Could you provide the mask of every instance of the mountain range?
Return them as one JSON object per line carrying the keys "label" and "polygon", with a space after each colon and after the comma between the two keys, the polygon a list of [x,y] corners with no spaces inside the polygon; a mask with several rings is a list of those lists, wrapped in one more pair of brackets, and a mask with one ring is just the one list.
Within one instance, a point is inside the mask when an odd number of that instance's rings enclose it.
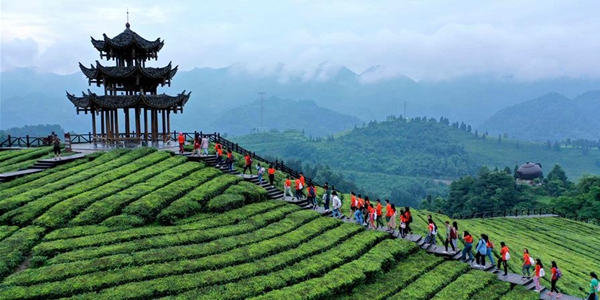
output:
{"label": "mountain range", "polygon": [[[229,110],[250,104],[260,98],[257,92],[265,92],[267,97],[296,100],[312,100],[318,106],[363,120],[384,120],[388,115],[405,115],[409,117],[420,116],[437,117],[442,116],[455,120],[461,120],[475,126],[484,122],[497,111],[550,92],[557,92],[571,98],[586,91],[600,88],[600,80],[572,79],[553,79],[525,82],[509,77],[501,77],[489,74],[455,78],[441,81],[413,80],[399,74],[386,74],[385,68],[375,66],[359,74],[347,68],[325,63],[309,74],[287,74],[283,66],[268,71],[251,71],[242,65],[234,65],[223,68],[198,68],[187,71],[180,71],[174,79],[171,87],[158,91],[173,94],[185,90],[192,91],[192,96],[184,110],[184,114],[175,116],[172,120],[172,129],[179,130],[221,131],[219,118]],[[0,128],[19,127],[25,125],[60,123],[65,130],[83,132],[91,130],[89,116],[77,116],[72,105],[65,97],[65,91],[77,94],[88,89],[100,93],[100,89],[94,86],[89,87],[83,74],[77,73],[63,76],[49,73],[38,73],[31,69],[17,69],[2,72],[0,86]],[[241,122],[240,126],[253,126]]]}
{"label": "mountain range", "polygon": [[487,131],[495,135],[500,134],[505,134],[518,139],[536,141],[560,141],[568,139],[586,139],[595,140],[600,139],[600,90],[586,92],[571,99],[559,93],[551,93],[501,110],[496,113],[480,126],[481,130]]}

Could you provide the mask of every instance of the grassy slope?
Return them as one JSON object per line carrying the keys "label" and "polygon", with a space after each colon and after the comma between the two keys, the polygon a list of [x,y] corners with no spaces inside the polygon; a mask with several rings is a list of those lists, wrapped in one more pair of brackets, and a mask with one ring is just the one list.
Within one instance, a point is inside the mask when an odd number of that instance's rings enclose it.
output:
{"label": "grassy slope", "polygon": [[[254,203],[220,214],[201,214],[190,222],[183,221],[174,226],[158,226],[154,223],[136,228],[122,228],[139,224],[96,225],[60,228],[52,231],[41,226],[1,227],[12,232],[0,239],[1,267],[5,267],[3,276],[9,275],[29,253],[33,253],[32,266],[23,271],[6,277],[0,285],[0,299],[54,298],[75,295],[81,299],[143,298],[176,295],[180,299],[243,299],[257,296],[268,299],[276,299],[284,295],[294,298],[304,294],[314,297],[338,297],[353,289],[354,296],[372,295],[371,289],[362,283],[387,281],[403,270],[416,267],[415,277],[405,278],[406,287],[388,291],[389,296],[425,298],[437,293],[439,298],[445,295],[458,299],[467,299],[483,293],[492,293],[491,288],[472,278],[481,277],[483,273],[470,271],[455,263],[441,263],[439,259],[421,252],[414,254],[416,249],[413,243],[387,240],[384,233],[363,230],[358,226],[320,217],[316,213],[276,201]],[[503,239],[516,248],[521,247],[518,240],[531,239],[538,245],[533,248],[545,260],[563,258],[566,245],[558,245],[554,242],[560,234],[554,226],[533,224],[523,225],[513,220],[490,221],[481,226],[475,221],[461,221],[461,226],[477,233],[480,228],[512,226],[526,237],[496,229],[490,233],[495,241]],[[87,181],[88,185],[96,182],[98,188],[136,181],[157,166],[148,164],[151,158],[165,165],[174,159],[151,152],[121,151],[104,161],[101,156],[93,161],[72,168],[104,170],[117,160],[130,162],[119,167],[125,170],[137,168],[135,172],[114,178],[111,182]],[[558,285],[571,293],[580,283],[576,271],[591,266],[584,255],[588,248],[598,248],[599,239],[575,236],[567,243],[574,253],[565,269],[565,280]],[[173,176],[169,186],[167,178],[155,183],[163,186],[144,196],[144,203],[154,203],[149,195],[159,196],[168,186],[181,187],[185,178]],[[43,184],[44,177],[22,184],[31,187],[46,199],[51,191],[44,191],[44,186],[61,183],[53,180]],[[47,209],[42,215],[54,211],[67,224],[86,208],[81,206],[77,212]],[[597,232],[597,228],[569,221],[569,233]],[[70,180],[85,174],[66,170],[48,174]],[[135,184],[117,193],[126,198],[122,203],[132,203],[137,197],[124,191],[137,190]],[[416,212],[415,217],[417,232],[425,229],[424,212]],[[536,239],[527,230],[555,238]],[[201,189],[203,185],[183,192],[188,194]],[[113,214],[118,215],[126,206],[122,204]],[[126,221],[135,218],[131,215],[119,215]],[[427,282],[435,282],[425,289],[420,288]],[[177,165],[183,167],[189,164],[173,161]],[[156,201],[157,208],[168,207]],[[440,268],[438,272],[428,272],[434,268]],[[31,203],[42,200],[33,198]]]}

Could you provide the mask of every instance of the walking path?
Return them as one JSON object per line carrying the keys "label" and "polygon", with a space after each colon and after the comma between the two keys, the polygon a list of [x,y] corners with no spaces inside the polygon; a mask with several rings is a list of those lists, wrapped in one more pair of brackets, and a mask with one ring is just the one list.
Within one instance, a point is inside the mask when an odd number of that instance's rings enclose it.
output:
{"label": "walking path", "polygon": [[[226,173],[239,176],[246,180],[267,189],[269,199],[281,200],[298,205],[306,209],[313,209],[306,198],[298,199],[290,197],[285,197],[282,191],[269,184],[266,175],[261,186],[256,175],[249,175],[241,174],[238,170],[230,171],[223,165],[217,167],[216,160],[216,156],[212,155],[206,156],[191,156],[191,153],[187,152],[181,155],[187,156],[190,161],[202,161],[208,166],[212,166],[217,168]],[[465,261],[465,263],[469,263],[473,269],[481,270],[496,274],[499,280],[515,285],[525,286],[529,290],[535,290],[535,285],[532,278],[528,278],[524,280],[520,274],[509,273],[505,277],[502,273],[496,266],[490,264],[483,267],[474,265],[471,261]],[[402,239],[416,243],[425,251],[430,254],[442,257],[451,260],[461,260],[461,250],[446,252],[444,246],[431,245],[426,244],[423,237],[416,234],[410,234]],[[540,293],[540,299],[546,300],[553,299],[557,299],[555,294],[553,297],[549,295],[549,290],[543,287]],[[508,216],[504,218],[520,218],[557,217],[557,215],[547,214],[542,215],[518,216]],[[319,207],[314,210],[320,213],[324,216],[331,216],[331,211],[324,211],[324,208]],[[560,299],[571,300],[581,299],[579,298],[567,295],[562,295]],[[355,223],[354,220],[342,215],[340,220],[346,222]],[[389,233],[395,238],[401,238],[398,231],[394,231]],[[378,228],[377,230],[385,232],[389,232],[386,228]]]}
{"label": "walking path", "polygon": [[61,157],[59,161],[52,158],[48,159],[39,159],[35,164],[30,167],[26,169],[12,172],[4,173],[0,174],[0,182],[7,182],[23,176],[43,171],[50,168],[53,168],[59,165],[68,163],[78,159],[84,158],[85,154],[78,153],[73,155]]}

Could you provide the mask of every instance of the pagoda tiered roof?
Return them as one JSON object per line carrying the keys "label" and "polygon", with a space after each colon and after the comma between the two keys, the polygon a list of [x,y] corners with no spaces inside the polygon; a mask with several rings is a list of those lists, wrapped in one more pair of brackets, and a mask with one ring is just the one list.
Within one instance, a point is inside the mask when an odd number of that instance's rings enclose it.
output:
{"label": "pagoda tiered roof", "polygon": [[133,48],[142,54],[144,52],[158,53],[165,43],[159,37],[154,41],[150,41],[145,39],[130,29],[129,24],[126,24],[126,28],[122,33],[110,39],[106,34],[103,34],[103,40],[97,40],[91,37],[91,41],[94,47],[99,51],[106,52],[108,57],[115,55],[111,55],[112,50],[123,50]]}
{"label": "pagoda tiered roof", "polygon": [[171,61],[167,66],[159,68],[149,67],[142,67],[139,65],[124,67],[107,67],[102,65],[96,60],[96,66],[91,65],[91,67],[87,68],[80,63],[79,66],[81,70],[87,78],[91,80],[94,79],[98,80],[104,78],[125,78],[139,76],[137,77],[156,78],[154,79],[161,78],[167,80],[171,80],[175,75],[177,73],[178,67],[172,68]]}
{"label": "pagoda tiered roof", "polygon": [[93,107],[98,108],[104,108],[113,109],[120,108],[145,107],[159,109],[166,109],[176,107],[183,107],[189,99],[191,92],[186,94],[185,90],[176,96],[170,96],[165,94],[153,95],[138,94],[136,95],[113,95],[99,96],[88,89],[88,93],[83,93],[81,98],[67,92],[68,99],[78,108],[84,109]]}

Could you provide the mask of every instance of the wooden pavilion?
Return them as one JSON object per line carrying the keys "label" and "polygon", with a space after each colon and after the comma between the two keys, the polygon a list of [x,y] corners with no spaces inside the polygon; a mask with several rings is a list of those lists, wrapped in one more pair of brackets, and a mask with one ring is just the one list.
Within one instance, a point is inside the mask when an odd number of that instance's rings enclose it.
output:
{"label": "wooden pavilion", "polygon": [[[183,107],[189,99],[191,93],[183,92],[175,96],[157,93],[158,86],[170,85],[178,67],[172,67],[171,63],[161,68],[146,67],[146,61],[157,60],[158,54],[165,43],[159,38],[154,41],[148,41],[130,29],[130,24],[126,22],[126,30],[111,39],[105,33],[102,40],[91,39],[92,44],[100,53],[100,57],[115,61],[116,66],[104,66],[97,62],[88,68],[80,63],[80,69],[87,78],[89,85],[94,84],[98,87],[104,86],[104,95],[98,95],[88,90],[88,93],[83,92],[81,98],[67,92],[67,97],[75,106],[78,114],[82,112],[91,114],[93,141],[102,141],[108,143],[124,142],[129,143],[168,141],[171,132],[170,123],[171,113],[183,112]],[[100,131],[96,130],[99,117]],[[122,119],[120,127],[120,114]]]}

